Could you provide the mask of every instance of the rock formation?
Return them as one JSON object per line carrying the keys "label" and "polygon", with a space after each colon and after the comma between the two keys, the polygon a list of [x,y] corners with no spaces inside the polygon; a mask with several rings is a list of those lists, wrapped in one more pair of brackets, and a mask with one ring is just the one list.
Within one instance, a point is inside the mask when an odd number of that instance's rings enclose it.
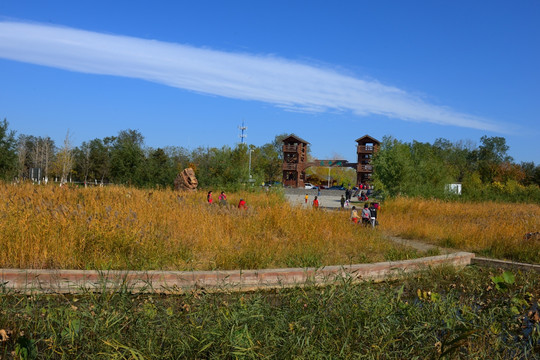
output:
{"label": "rock formation", "polygon": [[198,181],[192,168],[186,168],[180,173],[179,173],[174,182],[174,186],[175,190],[186,191],[197,191]]}

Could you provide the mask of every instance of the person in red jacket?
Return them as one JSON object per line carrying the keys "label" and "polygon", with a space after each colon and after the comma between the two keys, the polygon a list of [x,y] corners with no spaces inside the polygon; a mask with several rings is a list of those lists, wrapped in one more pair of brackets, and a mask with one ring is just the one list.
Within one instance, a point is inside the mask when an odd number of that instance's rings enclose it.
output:
{"label": "person in red jacket", "polygon": [[245,203],[244,199],[240,199],[238,206],[239,209],[247,209],[246,202]]}
{"label": "person in red jacket", "polygon": [[316,195],[313,201],[313,207],[314,209],[318,209],[319,207],[318,195],[317,197]]}
{"label": "person in red jacket", "polygon": [[213,191],[209,191],[207,195],[207,201],[210,205],[211,204],[213,203],[212,192]]}
{"label": "person in red jacket", "polygon": [[220,205],[227,205],[227,198],[224,192],[225,191],[222,191],[218,198]]}

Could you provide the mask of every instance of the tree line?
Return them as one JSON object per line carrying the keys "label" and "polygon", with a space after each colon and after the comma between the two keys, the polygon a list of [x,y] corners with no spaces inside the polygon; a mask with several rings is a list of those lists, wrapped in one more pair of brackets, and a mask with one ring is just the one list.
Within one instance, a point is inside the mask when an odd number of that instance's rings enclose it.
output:
{"label": "tree line", "polygon": [[144,146],[144,137],[139,131],[130,129],[121,131],[115,136],[99,138],[84,142],[78,147],[72,146],[68,132],[63,143],[58,146],[51,138],[20,134],[16,136],[15,132],[8,129],[8,123],[5,118],[0,124],[0,178],[7,180],[24,180],[30,177],[31,169],[39,168],[41,172],[41,181],[74,182],[93,184],[122,184],[143,187],[172,187],[176,177],[184,168],[191,167],[195,170],[200,186],[205,187],[218,186],[237,187],[247,183],[260,184],[264,181],[281,181],[282,141],[286,134],[277,135],[272,142],[259,146],[239,144],[233,147],[200,147],[190,150],[180,146],[172,146],[153,148]]}
{"label": "tree line", "polygon": [[478,146],[469,141],[452,142],[446,139],[437,139],[433,144],[414,141],[410,143],[403,142],[391,137],[384,137],[379,150],[373,159],[375,187],[391,196],[400,195],[447,198],[455,195],[448,189],[447,184],[462,183],[462,198],[482,200],[502,200],[540,202],[540,166],[530,162],[515,163],[508,153],[509,148],[504,137],[493,137],[483,136]]}
{"label": "tree line", "polygon": [[[141,187],[172,187],[177,174],[185,168],[190,167],[194,169],[201,187],[235,188],[249,183],[280,182],[282,177],[282,141],[288,134],[277,135],[272,142],[259,146],[239,144],[233,147],[200,147],[190,150],[180,146],[170,146],[157,148],[145,147],[143,135],[136,130],[122,130],[117,135],[83,142],[79,147],[72,146],[68,132],[63,143],[58,145],[50,138],[21,134],[17,136],[9,127],[5,118],[0,124],[0,178],[7,180],[22,180],[30,178],[30,169],[41,168],[41,180],[65,182],[126,184]],[[463,199],[508,199],[518,201],[540,201],[540,166],[532,162],[515,163],[508,153],[509,148],[504,137],[491,137],[483,136],[478,146],[469,141],[452,142],[446,139],[437,139],[433,144],[414,141],[410,143],[403,142],[391,137],[384,137],[379,150],[373,158],[373,181],[375,188],[391,196],[400,195],[435,197],[445,198],[452,195],[445,186],[451,183],[462,183]],[[345,169],[331,169],[333,178],[341,186],[355,181],[355,174]],[[328,168],[310,168],[307,172],[313,180],[319,178],[322,183],[327,177]]]}

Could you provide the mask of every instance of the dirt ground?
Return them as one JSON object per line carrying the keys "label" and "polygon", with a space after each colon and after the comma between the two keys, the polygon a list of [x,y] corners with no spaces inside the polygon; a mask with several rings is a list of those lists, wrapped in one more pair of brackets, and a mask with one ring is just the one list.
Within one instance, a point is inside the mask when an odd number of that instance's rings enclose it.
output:
{"label": "dirt ground", "polygon": [[[341,195],[345,195],[345,191],[335,190],[328,190],[324,189],[320,190],[320,194],[318,197],[318,191],[316,190],[295,189],[289,188],[285,188],[285,194],[289,202],[294,205],[299,205],[303,207],[311,207],[313,199],[317,196],[319,201],[320,207],[325,208],[341,208],[340,198],[341,200]],[[308,204],[305,203],[305,195],[308,194]],[[350,209],[352,205],[349,205],[348,209]]]}

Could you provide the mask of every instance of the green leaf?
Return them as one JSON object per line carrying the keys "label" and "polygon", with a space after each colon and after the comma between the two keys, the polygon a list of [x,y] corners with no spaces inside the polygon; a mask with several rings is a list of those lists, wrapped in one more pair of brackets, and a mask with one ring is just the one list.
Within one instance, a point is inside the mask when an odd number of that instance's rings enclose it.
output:
{"label": "green leaf", "polygon": [[510,309],[512,313],[512,314],[516,315],[520,313],[520,311],[516,308],[518,307],[512,306]]}
{"label": "green leaf", "polygon": [[502,275],[502,276],[504,280],[507,284],[514,284],[515,280],[515,276],[510,272],[509,271],[505,271]]}

